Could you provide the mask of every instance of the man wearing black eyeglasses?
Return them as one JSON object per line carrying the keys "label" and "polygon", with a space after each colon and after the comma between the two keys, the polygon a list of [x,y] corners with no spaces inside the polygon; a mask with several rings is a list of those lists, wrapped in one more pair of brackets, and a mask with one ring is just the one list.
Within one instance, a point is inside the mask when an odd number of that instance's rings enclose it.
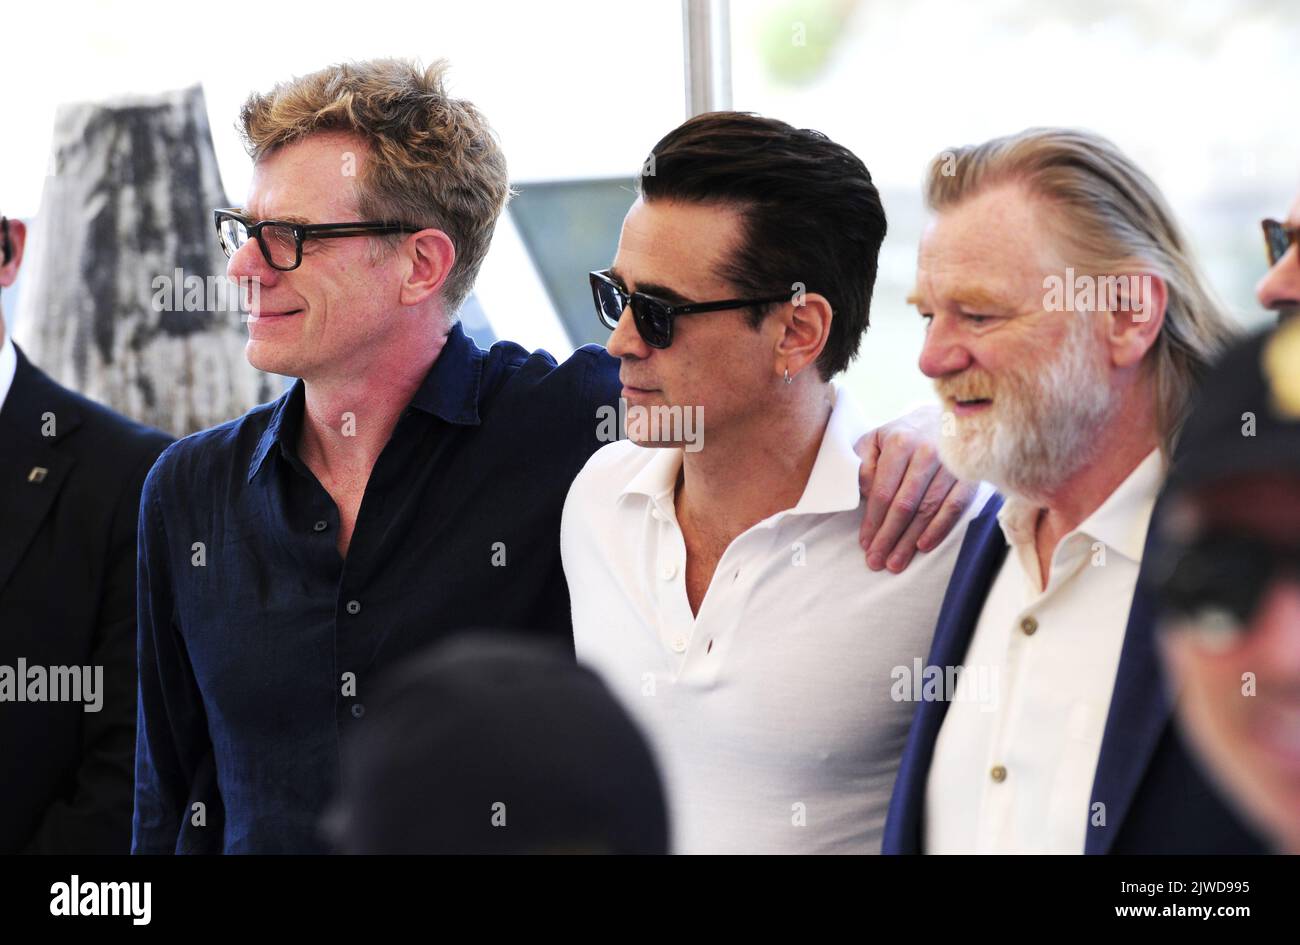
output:
{"label": "man wearing black eyeglasses", "polygon": [[[8,335],[0,308],[0,755],[7,767],[0,781],[0,853],[125,854],[130,846],[135,708],[135,574],[136,524],[142,480],[170,439],[60,386],[33,364]],[[28,230],[22,221],[0,217],[0,288],[14,285],[23,259]]]}
{"label": "man wearing black eyeglasses", "polygon": [[1300,196],[1292,206],[1287,222],[1268,219],[1262,222],[1270,269],[1257,286],[1257,298],[1266,309],[1276,310],[1279,320],[1284,320],[1300,313],[1300,251],[1297,247],[1297,241],[1300,236]]}
{"label": "man wearing black eyeglasses", "polygon": [[[428,69],[394,59],[328,67],[249,98],[240,117],[255,171],[244,206],[215,211],[216,236],[229,258],[228,275],[249,288],[248,359],[257,368],[297,379],[288,394],[227,424],[185,438],[161,458],[145,485],[140,522],[140,701],[134,850],[138,852],[312,852],[324,849],[318,819],[338,781],[340,737],[366,724],[372,681],[383,669],[462,627],[484,626],[524,631],[572,651],[569,606],[558,541],[562,503],[576,473],[602,442],[601,410],[618,403],[617,363],[596,346],[583,347],[564,363],[505,341],[482,352],[457,321],[509,192],[505,160],[491,130],[472,104],[446,96],[440,63]],[[913,517],[942,531],[946,494],[960,507],[970,495],[924,450],[903,430],[901,449],[884,447],[868,466],[883,550],[916,543]],[[494,797],[471,809],[437,816],[489,818]]]}
{"label": "man wearing black eyeglasses", "polygon": [[1300,853],[1300,319],[1292,319],[1230,352],[1209,377],[1184,432],[1181,451],[1156,518],[1160,565],[1153,582],[1164,607],[1160,643],[1178,693],[1179,717],[1215,781],[1280,853]]}

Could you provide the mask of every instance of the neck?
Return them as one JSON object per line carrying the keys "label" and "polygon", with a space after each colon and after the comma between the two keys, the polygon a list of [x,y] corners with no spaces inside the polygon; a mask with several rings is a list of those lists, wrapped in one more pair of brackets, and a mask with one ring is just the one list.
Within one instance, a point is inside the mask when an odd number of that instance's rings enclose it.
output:
{"label": "neck", "polygon": [[1150,391],[1134,390],[1120,394],[1121,406],[1115,417],[1099,431],[1094,442],[1094,460],[1084,464],[1071,475],[1052,487],[1045,496],[1044,509],[1038,521],[1036,543],[1044,587],[1048,580],[1050,559],[1060,539],[1076,528],[1105,501],[1161,442],[1155,417],[1155,399]]}
{"label": "neck", "polygon": [[361,362],[349,361],[346,371],[305,380],[304,422],[297,446],[300,458],[324,480],[366,479],[390,437],[402,412],[408,405],[445,345],[446,335],[438,334],[415,340],[407,338],[391,349]]}
{"label": "neck", "polygon": [[788,388],[783,383],[766,409],[754,410],[750,419],[723,431],[711,431],[703,450],[684,453],[680,484],[676,496],[677,512],[685,527],[688,523],[730,540],[767,517],[796,505],[806,486],[833,407],[832,390],[824,381],[811,380]]}

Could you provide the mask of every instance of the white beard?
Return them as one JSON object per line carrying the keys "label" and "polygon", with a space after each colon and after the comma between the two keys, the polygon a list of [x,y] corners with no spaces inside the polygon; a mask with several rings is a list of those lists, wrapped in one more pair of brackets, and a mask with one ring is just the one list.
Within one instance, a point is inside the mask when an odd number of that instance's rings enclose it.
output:
{"label": "white beard", "polygon": [[[940,457],[949,470],[963,479],[989,481],[1005,494],[1040,504],[1057,487],[1091,460],[1096,452],[1095,434],[1111,420],[1118,406],[1110,390],[1085,315],[1071,315],[1074,320],[1057,358],[1035,369],[1009,371],[1001,376],[983,375],[988,381],[974,395],[992,397],[993,404],[978,416],[955,418],[955,433],[939,437]],[[963,397],[971,383],[949,378],[935,381],[942,396],[955,393]]]}

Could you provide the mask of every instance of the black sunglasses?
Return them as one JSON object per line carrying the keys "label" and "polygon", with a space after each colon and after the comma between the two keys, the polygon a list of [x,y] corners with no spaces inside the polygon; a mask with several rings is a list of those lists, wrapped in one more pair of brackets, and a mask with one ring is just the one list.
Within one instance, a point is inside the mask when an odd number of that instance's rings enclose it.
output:
{"label": "black sunglasses", "polygon": [[1281,547],[1238,532],[1215,530],[1204,533],[1188,545],[1166,552],[1157,568],[1156,585],[1163,602],[1171,615],[1179,619],[1172,626],[1192,626],[1213,631],[1229,639],[1240,637],[1254,618],[1265,593],[1274,580],[1289,574],[1300,580],[1300,546]]}
{"label": "black sunglasses", "polygon": [[1264,219],[1262,225],[1265,237],[1270,267],[1275,266],[1291,247],[1300,237],[1300,227],[1293,227],[1272,219]]}
{"label": "black sunglasses", "polygon": [[589,277],[598,318],[605,327],[612,330],[616,328],[624,310],[630,305],[637,330],[643,340],[652,347],[666,350],[672,343],[673,321],[677,316],[727,310],[790,301],[793,297],[789,295],[757,299],[736,299],[699,303],[674,303],[640,292],[628,293],[611,275],[607,269],[589,273]]}
{"label": "black sunglasses", "polygon": [[213,211],[220,244],[228,259],[252,238],[256,240],[266,261],[271,267],[281,271],[291,271],[301,265],[303,241],[310,239],[343,238],[358,236],[416,232],[425,228],[401,223],[375,222],[357,222],[322,224],[303,224],[271,220],[253,222],[237,208],[226,208]]}

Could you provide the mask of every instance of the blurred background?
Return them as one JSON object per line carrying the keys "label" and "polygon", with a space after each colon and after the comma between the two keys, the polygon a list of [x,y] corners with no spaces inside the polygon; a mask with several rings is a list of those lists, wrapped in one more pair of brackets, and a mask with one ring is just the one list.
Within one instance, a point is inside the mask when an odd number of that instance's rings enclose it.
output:
{"label": "blurred background", "polygon": [[[864,351],[846,379],[871,420],[883,420],[929,398],[929,383],[916,369],[923,323],[906,304],[923,220],[919,183],[928,160],[945,148],[1043,124],[1085,126],[1113,139],[1162,185],[1223,297],[1244,326],[1265,323],[1252,292],[1266,265],[1258,219],[1284,216],[1300,184],[1300,129],[1294,92],[1300,53],[1300,1],[1285,0],[731,0],[728,12],[729,59],[715,64],[730,82],[732,105],[823,131],[861,155],[881,188],[890,225]],[[683,4],[674,0],[559,0],[546,4],[380,0],[281,5],[235,0],[212,6],[74,1],[12,8],[0,44],[7,81],[0,152],[0,213],[26,220],[38,240],[48,179],[58,175],[53,133],[59,106],[202,87],[221,184],[233,204],[241,203],[252,171],[234,128],[239,107],[249,92],[335,61],[388,55],[451,60],[451,91],[478,104],[501,136],[519,196],[512,202],[464,316],[480,346],[502,336],[564,358],[577,344],[606,340],[592,309],[585,273],[610,263],[640,164],[656,140],[686,117]],[[25,284],[5,293],[5,316],[13,322]],[[23,317],[40,319],[42,306],[32,299]]]}

